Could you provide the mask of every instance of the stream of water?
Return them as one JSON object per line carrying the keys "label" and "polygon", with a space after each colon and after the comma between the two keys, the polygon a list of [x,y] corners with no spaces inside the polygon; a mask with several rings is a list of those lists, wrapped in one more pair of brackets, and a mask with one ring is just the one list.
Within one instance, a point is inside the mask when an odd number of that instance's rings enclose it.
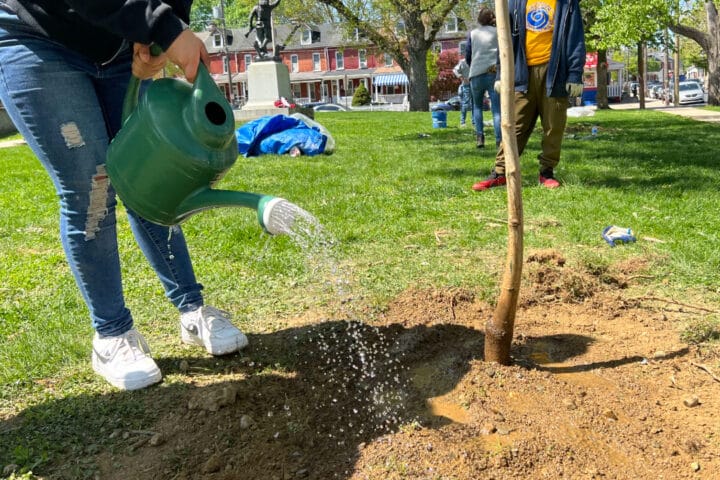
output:
{"label": "stream of water", "polygon": [[325,322],[312,327],[310,334],[313,362],[322,366],[323,383],[322,392],[327,396],[316,401],[316,408],[325,411],[331,408],[338,420],[334,425],[335,431],[316,433],[338,438],[339,443],[348,436],[360,437],[365,435],[388,432],[403,424],[415,421],[405,412],[409,387],[409,376],[403,366],[403,354],[398,352],[390,338],[379,328],[368,323],[357,300],[350,274],[339,262],[337,252],[338,241],[311,213],[289,203],[282,230],[302,251],[311,278],[316,279],[308,288],[308,296],[329,298],[328,306],[337,309],[327,321],[333,323],[329,329]]}

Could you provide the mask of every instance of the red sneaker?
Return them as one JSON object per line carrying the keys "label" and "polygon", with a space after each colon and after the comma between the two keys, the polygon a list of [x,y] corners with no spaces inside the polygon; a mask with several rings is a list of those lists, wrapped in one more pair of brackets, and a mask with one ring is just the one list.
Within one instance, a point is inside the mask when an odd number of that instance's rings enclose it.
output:
{"label": "red sneaker", "polygon": [[560,187],[560,183],[554,178],[553,170],[547,170],[540,173],[539,178],[539,184],[545,188],[552,189]]}
{"label": "red sneaker", "polygon": [[471,188],[476,191],[481,191],[496,187],[502,186],[506,185],[506,178],[504,174],[499,174],[493,171],[488,178],[482,181],[476,182]]}

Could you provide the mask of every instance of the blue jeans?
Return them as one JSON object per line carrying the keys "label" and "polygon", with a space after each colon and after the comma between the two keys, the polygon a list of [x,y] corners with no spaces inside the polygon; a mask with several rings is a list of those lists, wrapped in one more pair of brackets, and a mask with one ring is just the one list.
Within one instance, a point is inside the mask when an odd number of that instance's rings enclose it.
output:
{"label": "blue jeans", "polygon": [[471,89],[469,84],[461,84],[459,91],[461,99],[460,120],[461,124],[465,126],[466,122],[467,112],[472,110],[472,104]]}
{"label": "blue jeans", "polygon": [[473,119],[477,135],[483,134],[484,125],[483,122],[483,99],[485,92],[488,92],[490,99],[496,145],[500,144],[502,138],[501,134],[500,117],[500,100],[499,95],[494,89],[494,84],[496,77],[496,73],[484,73],[471,78],[470,81],[473,104]]}
{"label": "blue jeans", "polygon": [[[116,196],[105,172],[105,157],[109,141],[120,128],[122,104],[131,72],[132,48],[127,48],[109,64],[98,65],[62,46],[30,33],[16,16],[0,11],[0,98],[12,120],[50,176],[60,202],[60,236],[69,266],[90,312],[93,328],[102,335],[119,335],[132,328],[133,320],[124,300],[116,228]],[[162,283],[167,296],[182,313],[203,305],[201,286],[196,280],[183,234],[179,227],[169,228],[150,223],[128,210],[128,218],[135,239]]]}

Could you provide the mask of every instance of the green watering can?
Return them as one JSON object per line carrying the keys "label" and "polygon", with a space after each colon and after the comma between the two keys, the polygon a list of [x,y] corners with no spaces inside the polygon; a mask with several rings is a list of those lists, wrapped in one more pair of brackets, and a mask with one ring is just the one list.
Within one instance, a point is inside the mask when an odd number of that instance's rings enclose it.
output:
{"label": "green watering can", "polygon": [[132,75],[124,102],[122,127],[109,146],[106,161],[106,167],[112,185],[123,203],[142,217],[157,224],[172,226],[203,210],[224,206],[239,206],[257,209],[260,225],[271,234],[286,233],[292,222],[293,204],[277,197],[246,192],[212,189],[213,185],[219,181],[239,157],[232,109],[210,76],[204,64],[200,63],[196,79],[192,85],[182,80],[166,78],[153,81],[139,100],[140,79]]}

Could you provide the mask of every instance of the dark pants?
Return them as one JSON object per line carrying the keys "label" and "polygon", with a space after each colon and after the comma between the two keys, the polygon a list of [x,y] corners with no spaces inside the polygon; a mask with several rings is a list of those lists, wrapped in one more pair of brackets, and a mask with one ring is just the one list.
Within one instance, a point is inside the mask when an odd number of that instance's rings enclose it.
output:
{"label": "dark pants", "polygon": [[[529,67],[529,83],[527,92],[515,92],[515,107],[516,123],[515,128],[519,154],[522,154],[536,123],[540,116],[543,133],[541,145],[542,151],[538,157],[541,171],[555,168],[559,162],[562,142],[567,120],[568,97],[547,97],[546,84],[547,64]],[[496,158],[495,169],[498,174],[505,174],[505,161],[503,147],[501,143]]]}

